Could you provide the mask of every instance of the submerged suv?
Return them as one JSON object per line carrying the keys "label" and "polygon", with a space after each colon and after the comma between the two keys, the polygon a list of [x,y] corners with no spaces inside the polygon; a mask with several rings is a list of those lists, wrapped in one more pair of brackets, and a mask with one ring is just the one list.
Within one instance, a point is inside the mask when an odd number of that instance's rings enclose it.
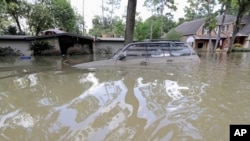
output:
{"label": "submerged suv", "polygon": [[176,41],[150,41],[148,42],[141,42],[131,43],[122,48],[116,52],[112,58],[108,60],[98,61],[80,64],[79,64],[74,67],[86,68],[91,67],[105,66],[109,66],[116,65],[114,66],[133,65],[147,65],[161,63],[167,64],[166,63],[188,62],[200,62],[200,58],[199,57],[194,50],[190,45],[184,42]]}

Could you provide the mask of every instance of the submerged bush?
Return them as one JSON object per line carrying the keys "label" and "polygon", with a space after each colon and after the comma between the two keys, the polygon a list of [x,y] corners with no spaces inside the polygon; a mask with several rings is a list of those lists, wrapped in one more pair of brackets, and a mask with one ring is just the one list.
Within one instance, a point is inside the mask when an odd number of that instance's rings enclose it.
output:
{"label": "submerged bush", "polygon": [[60,50],[52,49],[48,49],[50,50],[45,50],[41,52],[41,55],[48,56],[56,56],[61,55],[61,51]]}
{"label": "submerged bush", "polygon": [[250,49],[248,48],[244,48],[242,44],[238,43],[235,43],[233,46],[232,52],[250,52]]}
{"label": "submerged bush", "polygon": [[243,45],[239,43],[236,43],[232,46],[235,48],[243,48]]}
{"label": "submerged bush", "polygon": [[33,51],[33,55],[42,55],[42,54],[45,50],[49,50],[54,48],[54,47],[50,45],[47,41],[42,41],[44,40],[40,41],[35,41],[31,43],[29,50]]}
{"label": "submerged bush", "polygon": [[69,49],[68,47],[67,54],[68,55],[84,55],[91,54],[90,50],[88,48],[80,47],[70,47]]}
{"label": "submerged bush", "polygon": [[0,56],[10,55],[11,56],[19,56],[23,54],[19,51],[21,50],[14,49],[10,47],[0,47]]}
{"label": "submerged bush", "polygon": [[250,52],[250,49],[248,48],[238,47],[234,47],[232,51],[233,52]]}
{"label": "submerged bush", "polygon": [[99,48],[96,50],[96,54],[112,54],[113,52],[112,48],[108,46],[105,48]]}

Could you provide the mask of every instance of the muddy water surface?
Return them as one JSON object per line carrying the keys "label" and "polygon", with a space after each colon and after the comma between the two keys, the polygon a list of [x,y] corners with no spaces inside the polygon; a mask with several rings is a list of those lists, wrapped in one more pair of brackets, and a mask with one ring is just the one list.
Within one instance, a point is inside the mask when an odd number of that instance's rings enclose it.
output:
{"label": "muddy water surface", "polygon": [[177,64],[162,66],[131,68],[122,68],[98,69],[94,71],[83,70],[71,67],[72,65],[84,62],[93,61],[94,56],[60,58],[62,57],[51,57],[33,58],[30,60],[21,60],[17,58],[0,58],[0,141],[63,141],[67,140],[80,141],[86,140],[93,141],[101,140],[106,141],[130,140],[133,141],[143,140],[148,141],[158,140],[167,141],[180,141],[205,140],[210,141],[214,140],[221,141],[229,140],[229,124],[250,124],[250,54],[246,53],[236,53],[228,55],[222,53],[212,54],[201,53],[200,55],[202,60],[200,64]]}

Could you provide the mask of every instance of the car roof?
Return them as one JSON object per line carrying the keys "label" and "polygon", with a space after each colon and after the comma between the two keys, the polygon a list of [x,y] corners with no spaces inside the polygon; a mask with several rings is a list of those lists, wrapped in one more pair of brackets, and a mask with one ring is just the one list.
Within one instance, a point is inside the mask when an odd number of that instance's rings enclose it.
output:
{"label": "car roof", "polygon": [[186,44],[186,42],[178,41],[169,41],[165,40],[167,41],[151,41],[137,42],[132,43],[129,45],[133,44],[131,45],[136,44],[154,44],[157,43],[155,44],[160,43],[158,44],[167,43],[174,43],[172,44],[177,43],[181,43]]}
{"label": "car roof", "polygon": [[175,40],[161,39],[148,39],[144,41],[153,42],[158,42],[162,41],[175,42],[180,42],[180,40]]}

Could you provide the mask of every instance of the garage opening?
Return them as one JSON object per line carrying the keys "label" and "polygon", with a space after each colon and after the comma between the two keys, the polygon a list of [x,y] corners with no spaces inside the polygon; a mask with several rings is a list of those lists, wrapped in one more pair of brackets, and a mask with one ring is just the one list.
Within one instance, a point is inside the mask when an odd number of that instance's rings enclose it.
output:
{"label": "garage opening", "polygon": [[198,48],[203,48],[203,43],[201,42],[199,43],[198,44]]}

